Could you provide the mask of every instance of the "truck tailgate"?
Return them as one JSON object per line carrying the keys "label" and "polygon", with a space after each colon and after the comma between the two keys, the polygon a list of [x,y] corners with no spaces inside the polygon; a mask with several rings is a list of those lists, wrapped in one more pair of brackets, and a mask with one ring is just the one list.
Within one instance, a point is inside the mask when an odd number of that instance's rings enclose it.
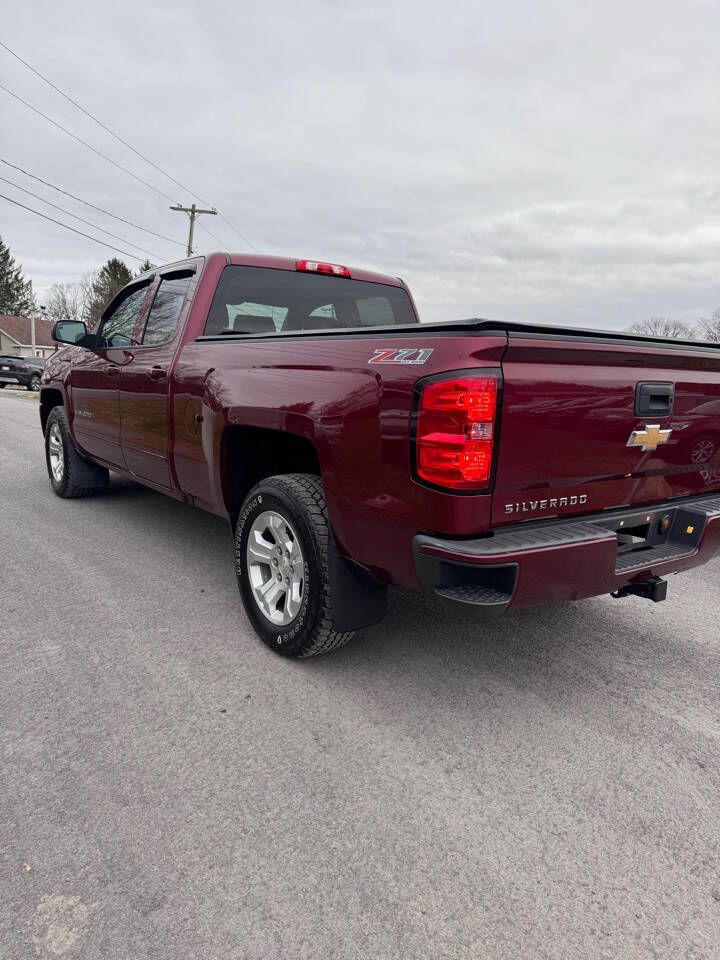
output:
{"label": "truck tailgate", "polygon": [[492,514],[493,526],[651,503],[720,490],[720,349],[680,345],[544,334],[511,334],[502,365],[504,378],[502,414]]}

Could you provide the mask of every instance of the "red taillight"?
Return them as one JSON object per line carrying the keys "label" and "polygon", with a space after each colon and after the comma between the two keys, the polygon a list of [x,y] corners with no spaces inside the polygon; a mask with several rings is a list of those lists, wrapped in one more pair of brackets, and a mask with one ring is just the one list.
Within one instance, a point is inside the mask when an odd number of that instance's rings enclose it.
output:
{"label": "red taillight", "polygon": [[491,478],[498,389],[498,379],[494,376],[468,374],[440,380],[433,380],[422,385],[419,399],[416,435],[416,468],[418,477],[430,483],[451,489],[464,490],[482,489],[488,486]]}
{"label": "red taillight", "polygon": [[347,267],[341,265],[307,260],[297,260],[295,268],[299,271],[311,272],[339,277],[350,278],[350,273]]}

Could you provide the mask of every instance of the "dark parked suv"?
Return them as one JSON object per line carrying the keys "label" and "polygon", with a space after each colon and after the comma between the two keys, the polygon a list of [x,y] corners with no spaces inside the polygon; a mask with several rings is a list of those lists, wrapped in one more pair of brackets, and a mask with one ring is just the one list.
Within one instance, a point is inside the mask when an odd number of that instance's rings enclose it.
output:
{"label": "dark parked suv", "polygon": [[0,390],[8,384],[18,384],[24,386],[30,391],[39,391],[42,372],[45,366],[45,359],[33,357],[22,357],[7,355],[0,355]]}

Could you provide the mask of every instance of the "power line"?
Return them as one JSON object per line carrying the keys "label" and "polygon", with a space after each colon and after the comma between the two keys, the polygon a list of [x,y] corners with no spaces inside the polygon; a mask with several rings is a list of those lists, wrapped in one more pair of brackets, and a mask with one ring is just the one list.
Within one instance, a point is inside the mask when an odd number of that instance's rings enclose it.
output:
{"label": "power line", "polygon": [[0,193],[0,198],[24,209],[77,234],[93,241],[108,248],[142,262],[143,258],[106,243],[100,240],[59,221],[41,212],[27,206]]}
{"label": "power line", "polygon": [[[21,63],[34,74],[42,80],[65,99],[72,104],[86,116],[94,122],[128,149],[143,160],[168,179],[207,206],[212,206],[209,202],[180,182],[170,174],[138,150],[122,137],[91,113],[72,97],[66,93],[49,79],[0,40],[0,46]],[[233,225],[223,214],[219,214],[220,218],[246,243],[255,251],[259,252],[252,242]],[[140,181],[157,192],[156,188],[144,181]],[[172,199],[165,195],[161,194],[166,199]],[[109,161],[118,166],[114,161]],[[99,151],[94,152],[99,153]]]}
{"label": "power line", "polygon": [[153,191],[163,198],[172,202],[173,198],[164,193],[153,185],[114,160],[48,116],[5,86],[0,83],[0,88],[18,101],[50,123],[93,152],[104,159],[115,167]]}
{"label": "power line", "polygon": [[[188,193],[194,192],[177,180],[134,147],[86,109],[78,102],[6,45],[4,42],[0,41],[0,46],[59,94],[105,131],[164,176]],[[204,200],[195,194],[201,201],[209,206],[209,202]]]}
{"label": "power line", "polygon": [[184,247],[183,243],[172,238],[167,237],[117,215],[85,200],[59,187],[0,157],[0,162],[14,169],[52,189],[103,214],[151,235],[177,245]]}
{"label": "power line", "polygon": [[225,244],[203,224],[198,221],[198,227],[208,234],[218,243],[221,250],[227,250],[227,245]]}
{"label": "power line", "polygon": [[81,222],[120,241],[132,246],[159,261],[164,259],[157,254],[147,250],[136,244],[76,215],[36,194],[1,176],[0,181],[1,181],[40,201]]}
{"label": "power line", "polygon": [[260,253],[259,252],[258,248],[246,237],[238,230],[233,225],[222,213],[219,213],[220,218],[246,243],[256,252]]}

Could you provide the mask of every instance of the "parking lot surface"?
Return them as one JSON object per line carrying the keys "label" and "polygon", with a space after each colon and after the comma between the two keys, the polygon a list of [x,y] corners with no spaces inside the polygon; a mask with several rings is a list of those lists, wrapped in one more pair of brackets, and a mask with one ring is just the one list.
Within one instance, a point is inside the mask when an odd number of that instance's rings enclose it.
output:
{"label": "parking lot surface", "polygon": [[720,561],[671,579],[666,603],[606,598],[532,610],[474,625],[449,621],[396,594],[386,621],[329,657],[297,663],[276,657],[255,638],[244,615],[234,578],[233,545],[227,523],[116,477],[105,492],[88,500],[61,501],[48,486],[35,399],[0,394],[0,959],[62,956],[108,960],[336,960],[640,958],[718,958],[720,948]]}

